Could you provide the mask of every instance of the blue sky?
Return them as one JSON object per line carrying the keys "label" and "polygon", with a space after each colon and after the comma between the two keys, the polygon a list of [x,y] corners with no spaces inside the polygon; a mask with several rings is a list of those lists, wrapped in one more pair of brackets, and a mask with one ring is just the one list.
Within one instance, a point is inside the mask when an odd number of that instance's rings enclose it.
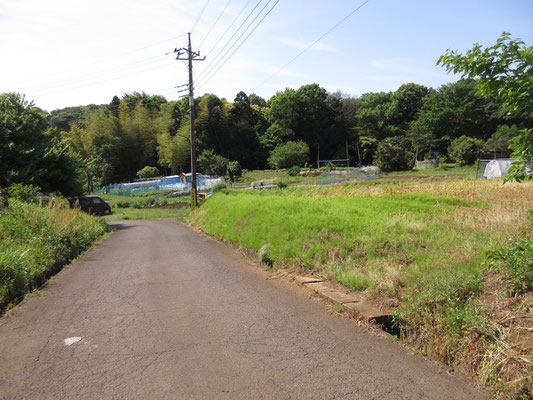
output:
{"label": "blue sky", "polygon": [[[402,83],[415,82],[436,88],[458,78],[446,74],[444,69],[435,65],[436,61],[448,48],[466,51],[476,42],[491,46],[504,30],[533,46],[533,0],[510,0],[506,2],[487,0],[458,1],[372,0],[365,4],[360,0],[278,0],[202,0],[0,0],[0,52],[3,60],[0,64],[0,92],[13,91],[24,93],[40,107],[49,110],[62,107],[93,103],[108,103],[113,96],[138,91],[161,94],[171,100],[180,96],[173,87],[187,82],[187,71],[183,63],[167,53],[186,44],[186,33],[194,28],[192,35],[193,48],[208,57],[204,62],[195,62],[196,94],[214,93],[231,101],[239,91],[254,92],[267,99],[285,87],[297,88],[303,84],[318,83],[329,91],[339,90],[354,97],[370,91],[395,91]],[[230,37],[243,22],[245,28],[257,14],[258,23],[272,6],[272,11],[241,46],[210,79],[209,69],[219,60],[216,56]],[[278,70],[355,9],[363,5],[357,12],[284,69]],[[257,6],[249,19],[244,18]],[[274,72],[278,74],[265,82]]]}

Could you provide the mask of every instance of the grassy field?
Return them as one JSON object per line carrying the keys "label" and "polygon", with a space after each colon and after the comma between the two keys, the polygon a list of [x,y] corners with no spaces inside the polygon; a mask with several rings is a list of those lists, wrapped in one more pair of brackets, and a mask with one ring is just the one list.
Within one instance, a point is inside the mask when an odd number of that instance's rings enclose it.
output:
{"label": "grassy field", "polygon": [[11,303],[41,285],[50,276],[55,273],[65,264],[87,249],[107,231],[107,226],[103,220],[69,208],[58,203],[45,206],[21,203],[13,200],[8,208],[0,210],[0,311]]}
{"label": "grassy field", "polygon": [[109,219],[118,220],[139,219],[166,218],[176,218],[183,221],[190,213],[190,207],[189,209],[190,200],[188,195],[175,196],[173,191],[157,191],[155,192],[148,192],[135,196],[102,195],[102,198],[106,200],[112,207],[112,214],[104,218]]}
{"label": "grassy field", "polygon": [[[495,304],[509,297],[506,287],[499,284],[508,280],[505,270],[487,269],[487,253],[520,241],[532,234],[532,222],[527,219],[528,210],[533,206],[533,184],[505,184],[500,181],[473,180],[467,176],[476,172],[471,168],[462,174],[438,173],[402,176],[398,179],[383,179],[330,185],[256,191],[226,191],[213,195],[199,211],[192,215],[191,223],[208,233],[256,250],[266,245],[275,268],[294,268],[312,271],[338,282],[355,291],[363,291],[392,310],[404,332],[426,352],[452,365],[459,365],[482,383],[493,387],[499,396],[518,396],[531,388],[530,370],[533,362],[530,350],[515,352],[504,339],[513,330],[493,321],[504,312],[520,312],[532,299],[528,290],[515,296],[515,302],[495,309]],[[530,277],[533,273],[526,261],[525,274]]]}

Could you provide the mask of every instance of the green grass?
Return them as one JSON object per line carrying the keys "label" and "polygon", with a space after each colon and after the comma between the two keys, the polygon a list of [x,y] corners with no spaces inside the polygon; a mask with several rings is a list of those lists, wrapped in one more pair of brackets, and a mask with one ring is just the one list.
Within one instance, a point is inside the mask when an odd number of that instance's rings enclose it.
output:
{"label": "green grass", "polygon": [[121,208],[113,209],[113,214],[103,217],[112,220],[125,220],[132,219],[130,220],[163,218],[176,218],[183,221],[190,213],[190,208],[188,207],[177,209],[169,209],[147,208],[135,209],[137,208]]}
{"label": "green grass", "polygon": [[113,211],[122,208],[145,208],[153,206],[179,203],[190,202],[189,196],[167,197],[175,192],[161,191],[150,193],[146,192],[141,196],[130,196],[132,197],[107,194],[100,196],[111,205]]}
{"label": "green grass", "polygon": [[58,203],[43,207],[33,204],[28,204],[11,201],[9,208],[0,210],[0,309],[4,308],[9,304],[41,285],[49,277],[56,272],[65,264],[90,247],[95,241],[103,236],[107,230],[107,226],[102,219],[65,207]]}
{"label": "green grass", "polygon": [[[487,234],[479,233],[473,239],[471,230],[452,232],[446,230],[447,216],[457,207],[480,207],[479,203],[456,198],[438,197],[421,194],[410,194],[375,197],[371,196],[313,196],[303,197],[300,190],[295,191],[241,192],[230,192],[214,195],[203,207],[198,223],[209,233],[257,250],[267,243],[271,244],[269,255],[277,265],[299,264],[308,269],[317,270],[355,290],[370,288],[394,290],[394,286],[429,270],[452,267],[459,270],[476,273],[472,265],[480,262],[484,251],[494,244],[494,238]],[[452,247],[456,256],[441,260],[442,250]],[[387,274],[401,272],[400,277],[383,279]]]}
{"label": "green grass", "polygon": [[[490,290],[497,290],[503,280],[522,291],[531,290],[532,274],[530,257],[515,259],[515,255],[530,254],[531,248],[522,249],[525,237],[531,236],[533,221],[527,219],[528,210],[533,207],[533,183],[503,185],[501,180],[477,180],[472,178],[474,170],[468,167],[417,179],[415,172],[407,176],[411,179],[381,179],[322,186],[279,189],[258,192],[249,190],[225,190],[215,194],[197,211],[191,215],[190,222],[207,233],[255,250],[266,247],[274,268],[290,268],[307,269],[343,284],[352,291],[365,291],[371,297],[388,305],[403,331],[422,339],[422,351],[431,350],[432,355],[452,365],[459,363],[473,374],[482,377],[483,369],[498,370],[512,367],[513,354],[509,352],[512,347],[503,340],[484,297],[487,253],[507,246],[510,240],[517,244],[512,252],[497,252],[502,263],[492,267],[504,274]],[[523,362],[522,370],[515,376],[525,376],[528,366]],[[480,359],[493,360],[478,369]],[[518,385],[514,380],[507,391],[512,392]],[[488,349],[499,357],[487,356]]]}
{"label": "green grass", "polygon": [[114,220],[166,218],[176,218],[183,221],[190,213],[190,210],[188,206],[180,208],[156,208],[159,206],[164,206],[174,204],[190,203],[190,199],[189,195],[181,196],[175,196],[175,191],[155,191],[153,192],[145,192],[132,197],[106,194],[101,196],[112,206],[112,214],[104,218]]}

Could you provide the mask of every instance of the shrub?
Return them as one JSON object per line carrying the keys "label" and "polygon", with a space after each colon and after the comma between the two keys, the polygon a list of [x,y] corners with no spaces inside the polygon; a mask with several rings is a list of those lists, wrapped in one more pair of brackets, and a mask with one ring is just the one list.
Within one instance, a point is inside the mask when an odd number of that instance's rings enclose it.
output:
{"label": "shrub", "polygon": [[376,151],[375,160],[376,164],[381,170],[385,172],[407,170],[413,168],[414,161],[409,142],[405,138],[397,136],[399,137],[392,137],[385,139],[379,143]]}
{"label": "shrub", "polygon": [[27,203],[36,201],[39,195],[40,189],[38,186],[31,185],[31,184],[27,185],[20,183],[15,183],[10,186],[8,190],[9,197]]}
{"label": "shrub", "polygon": [[301,141],[294,142],[290,141],[276,147],[270,154],[268,162],[271,167],[275,169],[290,168],[294,166],[301,166],[309,160],[310,152],[309,147],[305,142]]}
{"label": "shrub", "polygon": [[227,186],[226,184],[222,183],[218,183],[212,187],[212,192],[214,193],[226,188]]}
{"label": "shrub", "polygon": [[228,169],[233,177],[234,178],[238,178],[242,176],[242,169],[240,163],[237,161],[230,161],[229,164]]}
{"label": "shrub", "polygon": [[213,150],[204,150],[198,158],[198,165],[200,170],[205,174],[224,176],[229,163],[228,159],[216,154]]}
{"label": "shrub", "polygon": [[453,140],[448,150],[450,158],[458,164],[462,166],[463,165],[468,165],[473,164],[476,160],[480,150],[482,143],[479,139],[472,138],[464,135],[460,137]]}
{"label": "shrub", "polygon": [[293,166],[288,169],[287,172],[289,176],[295,176],[299,174],[301,170],[302,169],[298,166]]}
{"label": "shrub", "polygon": [[147,179],[153,177],[155,177],[159,175],[159,171],[156,167],[146,166],[145,167],[137,172],[137,176],[141,179]]}
{"label": "shrub", "polygon": [[336,169],[336,168],[335,164],[331,162],[327,162],[324,168],[325,168],[326,171],[332,171]]}
{"label": "shrub", "polygon": [[276,179],[274,182],[274,184],[278,186],[281,189],[286,188],[288,186],[286,182],[284,180],[280,179]]}

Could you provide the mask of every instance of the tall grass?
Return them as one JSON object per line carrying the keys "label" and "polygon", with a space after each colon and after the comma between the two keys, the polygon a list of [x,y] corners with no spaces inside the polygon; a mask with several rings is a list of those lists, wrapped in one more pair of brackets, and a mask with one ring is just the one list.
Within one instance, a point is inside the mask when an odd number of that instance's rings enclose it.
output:
{"label": "tall grass", "polygon": [[66,207],[58,202],[44,206],[11,201],[9,208],[0,211],[0,310],[32,289],[41,285],[49,276],[58,271],[62,265],[76,257],[106,232],[107,226],[103,220]]}

